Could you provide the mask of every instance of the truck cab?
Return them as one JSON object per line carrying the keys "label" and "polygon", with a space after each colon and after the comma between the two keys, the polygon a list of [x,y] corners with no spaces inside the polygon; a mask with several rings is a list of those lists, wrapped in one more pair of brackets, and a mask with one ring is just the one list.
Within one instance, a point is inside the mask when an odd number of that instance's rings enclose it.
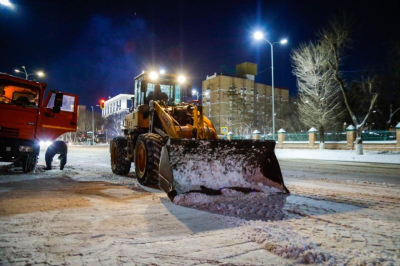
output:
{"label": "truck cab", "polygon": [[22,168],[24,172],[31,172],[35,167],[40,149],[40,141],[53,141],[63,133],[76,131],[77,121],[78,96],[72,94],[55,91],[50,91],[45,99],[45,91],[47,84],[23,79],[6,74],[0,72],[0,161],[7,162],[13,162],[16,164],[22,164]]}

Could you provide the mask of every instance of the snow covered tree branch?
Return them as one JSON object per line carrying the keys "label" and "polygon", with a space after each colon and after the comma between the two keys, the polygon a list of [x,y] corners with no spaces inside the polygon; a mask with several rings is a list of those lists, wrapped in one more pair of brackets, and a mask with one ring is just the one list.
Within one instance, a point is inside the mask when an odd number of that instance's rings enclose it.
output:
{"label": "snow covered tree branch", "polygon": [[333,72],[333,77],[341,91],[345,105],[356,128],[357,140],[357,144],[362,144],[362,132],[367,120],[371,113],[375,105],[379,95],[376,91],[376,77],[366,79],[361,81],[361,86],[369,96],[369,108],[363,112],[363,118],[360,113],[354,113],[355,107],[350,104],[349,97],[349,92],[350,90],[344,79],[343,73],[341,70],[344,60],[345,50],[350,47],[352,41],[350,35],[351,35],[352,23],[345,17],[340,18],[336,17],[330,21],[328,25],[319,32],[319,37],[321,45],[325,47],[329,53],[329,57],[328,61],[330,68]]}
{"label": "snow covered tree branch", "polygon": [[341,109],[339,94],[339,87],[334,78],[334,71],[329,67],[328,62],[330,53],[323,45],[313,42],[300,45],[300,47],[292,52],[291,56],[294,74],[297,78],[297,85],[299,93],[299,101],[298,108],[300,120],[309,127],[317,127],[320,134],[320,142],[324,144],[324,129],[328,126],[336,123],[343,113]]}

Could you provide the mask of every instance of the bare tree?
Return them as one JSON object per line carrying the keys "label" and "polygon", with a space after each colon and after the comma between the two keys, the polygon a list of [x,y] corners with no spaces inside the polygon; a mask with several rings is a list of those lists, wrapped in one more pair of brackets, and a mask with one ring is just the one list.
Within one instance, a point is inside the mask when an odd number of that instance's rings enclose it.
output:
{"label": "bare tree", "polygon": [[341,70],[343,63],[346,49],[350,47],[352,41],[350,35],[352,27],[352,23],[343,16],[343,18],[336,17],[329,22],[328,26],[322,28],[319,34],[321,45],[325,47],[330,54],[328,61],[330,67],[334,74],[333,76],[341,91],[345,105],[353,122],[356,127],[357,140],[356,141],[358,154],[362,154],[362,132],[378,98],[378,94],[376,91],[376,77],[368,77],[362,80],[361,84],[365,92],[370,96],[369,107],[367,107],[366,112],[361,115],[354,112],[354,108],[350,104],[348,94],[349,90],[348,85],[345,81],[343,73]]}
{"label": "bare tree", "polygon": [[299,95],[298,109],[299,113],[299,117],[302,122],[309,127],[316,127],[320,135],[320,143],[324,143],[324,132],[326,127],[337,123],[343,112],[341,109],[340,98],[340,89],[334,79],[334,73],[328,63],[330,52],[323,46],[314,42],[310,42],[306,44],[301,44],[299,48],[294,50],[291,56],[294,74],[297,78],[297,84]]}
{"label": "bare tree", "polygon": [[237,135],[249,137],[251,134],[251,125],[243,122],[236,126],[236,127],[234,131],[235,134]]}
{"label": "bare tree", "polygon": [[[390,58],[388,63],[390,72],[388,76],[385,80],[382,92],[381,103],[386,121],[386,128],[389,129],[392,123],[393,118],[397,119],[396,118],[396,113],[399,114],[400,112],[400,39],[399,39],[390,43],[389,52],[389,58]],[[397,118],[400,117],[398,114]]]}

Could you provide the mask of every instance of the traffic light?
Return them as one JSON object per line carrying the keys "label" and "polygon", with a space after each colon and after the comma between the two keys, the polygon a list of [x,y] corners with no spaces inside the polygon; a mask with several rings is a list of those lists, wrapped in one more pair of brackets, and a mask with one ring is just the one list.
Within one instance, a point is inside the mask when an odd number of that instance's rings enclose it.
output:
{"label": "traffic light", "polygon": [[105,100],[103,99],[101,99],[100,102],[100,108],[103,109],[104,109]]}

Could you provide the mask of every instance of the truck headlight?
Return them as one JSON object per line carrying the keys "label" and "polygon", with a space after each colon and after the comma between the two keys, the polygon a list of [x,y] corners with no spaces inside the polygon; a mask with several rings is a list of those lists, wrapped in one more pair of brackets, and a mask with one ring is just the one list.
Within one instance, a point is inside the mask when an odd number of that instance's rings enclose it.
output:
{"label": "truck headlight", "polygon": [[22,152],[32,152],[34,148],[35,147],[29,146],[19,146],[19,151]]}

